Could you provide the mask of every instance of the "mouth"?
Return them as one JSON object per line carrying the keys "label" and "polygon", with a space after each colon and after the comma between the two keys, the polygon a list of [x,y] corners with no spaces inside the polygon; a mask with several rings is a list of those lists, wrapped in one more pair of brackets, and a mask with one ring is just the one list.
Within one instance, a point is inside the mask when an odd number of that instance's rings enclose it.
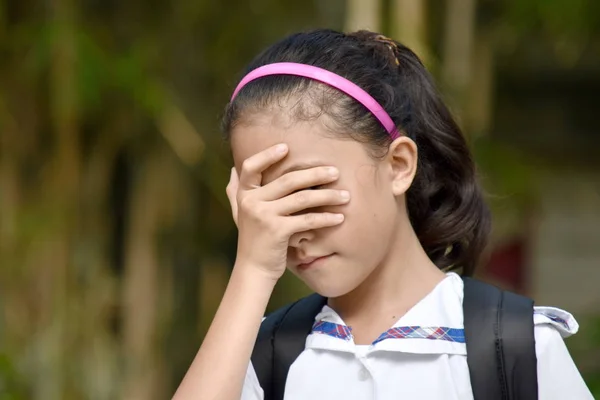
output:
{"label": "mouth", "polygon": [[310,257],[303,259],[301,259],[299,264],[298,264],[296,268],[300,271],[304,271],[310,268],[312,268],[322,264],[322,263],[326,261],[334,255],[336,253],[333,253],[328,255],[319,257]]}

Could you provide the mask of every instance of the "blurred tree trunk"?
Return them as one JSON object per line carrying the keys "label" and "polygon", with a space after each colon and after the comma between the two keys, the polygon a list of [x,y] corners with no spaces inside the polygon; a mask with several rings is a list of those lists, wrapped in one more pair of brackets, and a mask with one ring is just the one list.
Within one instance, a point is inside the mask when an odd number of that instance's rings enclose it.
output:
{"label": "blurred tree trunk", "polygon": [[477,0],[447,0],[447,9],[443,41],[442,78],[446,91],[450,96],[454,112],[458,117],[461,125],[469,135],[478,135],[485,134],[491,125],[493,93],[494,69],[494,64],[492,36],[492,27],[478,27],[477,20]]}
{"label": "blurred tree trunk", "polygon": [[17,216],[19,213],[19,200],[20,194],[18,170],[18,154],[15,154],[18,147],[16,142],[18,135],[18,127],[5,102],[4,98],[0,96],[0,255],[7,257],[12,254],[17,227]]}
{"label": "blurred tree trunk", "polygon": [[50,175],[43,184],[44,198],[55,206],[56,218],[53,227],[45,239],[51,247],[45,246],[47,252],[46,274],[41,274],[39,283],[43,293],[40,299],[41,314],[40,331],[42,335],[40,351],[42,369],[38,377],[35,398],[49,400],[64,398],[66,392],[68,364],[66,358],[67,344],[72,342],[70,327],[69,299],[71,290],[71,281],[73,241],[77,226],[80,155],[76,79],[75,16],[76,12],[75,5],[71,0],[51,0],[50,7],[55,36],[51,44],[50,79],[49,84],[50,112],[55,146],[51,156]]}
{"label": "blurred tree trunk", "polygon": [[160,190],[160,161],[154,156],[149,156],[137,166],[128,209],[129,220],[125,251],[125,274],[123,278],[123,346],[125,365],[124,387],[122,398],[134,400],[144,400],[156,398],[160,377],[158,373],[156,355],[154,351],[158,342],[157,337],[158,276],[159,262],[155,244],[160,222],[159,213],[163,194]]}
{"label": "blurred tree trunk", "polygon": [[364,29],[375,31],[379,31],[381,28],[381,0],[347,0],[346,13],[344,28],[345,32],[349,32]]}
{"label": "blurred tree trunk", "polygon": [[117,156],[128,133],[132,128],[131,117],[124,116],[122,112],[116,112],[115,116],[106,121],[105,126],[100,126],[96,135],[97,138],[82,170],[81,183],[81,214],[79,242],[82,249],[77,263],[81,272],[76,296],[80,301],[77,317],[78,334],[81,339],[81,348],[78,363],[83,366],[80,378],[80,391],[90,400],[110,400],[118,397],[115,382],[119,382],[119,347],[111,325],[115,311],[119,309],[118,294],[118,278],[111,267],[111,259],[114,229],[109,197],[112,188]]}
{"label": "blurred tree trunk", "polygon": [[425,0],[392,0],[392,14],[391,34],[393,38],[401,42],[414,51],[426,65],[428,64],[429,56],[429,50],[427,45],[426,28],[426,22],[427,9]]}
{"label": "blurred tree trunk", "polygon": [[136,164],[128,212],[129,222],[126,236],[125,273],[123,280],[123,355],[125,362],[125,378],[122,398],[135,400],[165,399],[170,388],[169,375],[165,369],[165,355],[163,349],[172,321],[174,291],[173,280],[174,256],[164,246],[169,243],[168,237],[176,229],[178,222],[185,217],[182,210],[189,209],[189,194],[185,188],[190,185],[182,176],[179,165],[164,145],[147,152]]}
{"label": "blurred tree trunk", "polygon": [[18,240],[19,222],[19,216],[22,211],[20,204],[22,193],[22,183],[19,176],[19,159],[21,154],[18,150],[18,137],[19,127],[3,97],[6,93],[0,93],[0,261],[0,352],[4,357],[4,365],[0,366],[0,379],[4,390],[16,396],[20,395],[22,382],[19,382],[16,365],[19,353],[27,337],[32,330],[31,315],[28,305],[32,290],[23,291],[22,288],[26,287],[26,272],[20,262],[18,248],[24,244]]}
{"label": "blurred tree trunk", "polygon": [[476,0],[446,0],[446,17],[444,29],[442,55],[442,80],[446,90],[449,95],[453,104],[453,110],[463,125],[463,120],[469,87],[471,81],[475,25],[475,16]]}
{"label": "blurred tree trunk", "polygon": [[474,135],[484,135],[488,133],[492,125],[493,105],[493,101],[495,97],[494,84],[495,65],[494,64],[494,47],[491,29],[485,28],[479,29],[475,39],[472,60],[472,77],[468,91],[468,97],[465,114],[466,124],[470,132]]}

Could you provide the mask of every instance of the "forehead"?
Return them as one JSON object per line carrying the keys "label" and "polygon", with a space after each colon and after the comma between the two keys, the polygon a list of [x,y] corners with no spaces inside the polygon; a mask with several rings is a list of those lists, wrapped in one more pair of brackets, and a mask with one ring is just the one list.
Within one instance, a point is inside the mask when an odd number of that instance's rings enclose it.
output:
{"label": "forehead", "polygon": [[284,159],[266,170],[264,176],[265,180],[278,176],[285,170],[294,166],[305,167],[323,165],[333,165],[339,168],[365,159],[366,153],[360,143],[348,139],[335,137],[323,124],[320,118],[316,120],[290,122],[288,118],[276,114],[255,116],[252,121],[236,126],[231,135],[231,144],[235,167],[239,171],[244,160],[276,144],[285,143],[289,146],[289,153]]}

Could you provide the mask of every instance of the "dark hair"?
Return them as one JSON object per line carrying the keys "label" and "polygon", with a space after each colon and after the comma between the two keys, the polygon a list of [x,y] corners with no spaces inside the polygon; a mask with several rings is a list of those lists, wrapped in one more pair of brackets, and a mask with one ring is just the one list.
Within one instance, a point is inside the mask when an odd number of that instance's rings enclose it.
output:
{"label": "dark hair", "polygon": [[[490,228],[490,214],[478,183],[474,163],[466,141],[448,109],[444,104],[429,74],[417,56],[409,49],[401,44],[369,31],[362,31],[346,34],[330,30],[318,30],[292,35],[276,43],[257,56],[247,68],[247,73],[263,65],[279,62],[295,62],[321,67],[346,78],[358,85],[378,101],[388,113],[401,132],[415,141],[419,152],[417,172],[413,183],[406,196],[408,213],[412,226],[430,259],[441,269],[462,269],[465,275],[472,274],[487,242]],[[292,118],[314,118],[314,110],[329,116],[335,125],[332,130],[366,144],[373,152],[374,157],[384,156],[392,139],[373,115],[362,105],[341,92],[306,78],[284,75],[262,77],[247,84],[227,107],[223,122],[223,129],[227,139],[234,126],[255,111],[276,106],[277,102],[289,96],[300,96],[301,100],[294,104]]]}

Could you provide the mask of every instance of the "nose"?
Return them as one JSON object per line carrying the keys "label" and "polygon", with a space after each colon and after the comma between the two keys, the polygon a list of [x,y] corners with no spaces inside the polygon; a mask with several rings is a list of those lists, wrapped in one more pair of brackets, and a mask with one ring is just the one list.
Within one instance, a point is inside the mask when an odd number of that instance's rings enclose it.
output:
{"label": "nose", "polygon": [[289,246],[292,247],[296,248],[300,247],[303,242],[312,240],[314,237],[314,232],[312,231],[304,231],[306,232],[301,232],[293,234],[290,238],[289,242]]}

